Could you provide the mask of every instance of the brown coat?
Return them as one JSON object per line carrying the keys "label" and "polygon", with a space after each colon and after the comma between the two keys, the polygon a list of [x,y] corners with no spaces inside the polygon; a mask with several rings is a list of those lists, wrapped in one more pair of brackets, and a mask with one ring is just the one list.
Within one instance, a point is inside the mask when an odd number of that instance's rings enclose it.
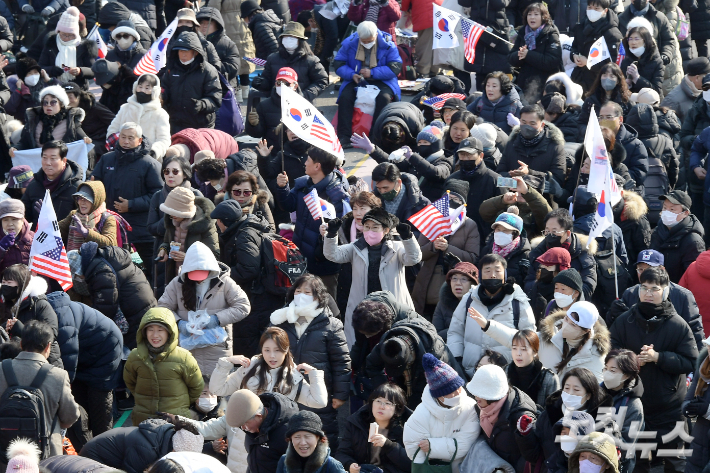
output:
{"label": "brown coat", "polygon": [[[85,242],[94,241],[101,247],[112,246],[117,246],[117,224],[114,216],[108,215],[99,234],[95,229],[90,229],[88,235],[85,239]],[[104,185],[99,181],[88,181],[78,185],[77,192],[84,186],[88,186],[92,189],[94,196],[94,203],[89,212],[94,212],[101,204],[105,202],[106,196]],[[72,217],[79,209],[74,209],[64,219],[59,221],[58,224],[63,242],[66,247],[68,240],[69,228],[73,222]]]}

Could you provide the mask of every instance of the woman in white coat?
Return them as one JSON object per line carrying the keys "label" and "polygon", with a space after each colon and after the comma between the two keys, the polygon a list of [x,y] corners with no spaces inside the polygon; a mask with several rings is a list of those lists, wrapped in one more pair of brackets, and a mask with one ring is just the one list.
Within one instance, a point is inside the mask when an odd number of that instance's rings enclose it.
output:
{"label": "woman in white coat", "polygon": [[468,376],[472,377],[479,361],[487,349],[492,349],[504,355],[509,363],[512,359],[510,343],[506,344],[493,338],[467,316],[468,309],[472,308],[486,318],[494,320],[501,325],[511,329],[515,333],[519,330],[535,330],[535,322],[534,315],[527,296],[519,286],[506,278],[507,262],[501,255],[489,254],[480,259],[481,273],[481,284],[471,288],[468,295],[464,296],[454,312],[447,336],[447,344],[455,358],[462,358],[461,363]]}
{"label": "woman in white coat", "polygon": [[[389,291],[397,297],[397,301],[413,309],[415,308],[405,281],[405,267],[415,265],[421,261],[422,254],[418,242],[412,238],[411,227],[405,223],[395,224],[396,218],[382,208],[374,208],[362,217],[363,237],[349,244],[337,246],[337,235],[341,222],[338,218],[321,227],[321,233],[325,236],[323,250],[324,255],[328,260],[338,263],[352,263],[352,283],[344,320],[344,328],[349,350],[355,342],[355,332],[352,325],[352,314],[355,308],[369,294],[376,291]],[[402,241],[395,241],[390,237],[395,227]]]}
{"label": "woman in white coat", "polygon": [[[544,367],[552,370],[561,378],[573,368],[585,368],[591,371],[601,383],[603,379],[604,360],[611,347],[609,331],[599,320],[599,313],[592,303],[585,301],[573,303],[566,312],[561,310],[552,313],[542,320],[538,335],[540,342],[538,356]],[[494,320],[487,320],[485,316],[475,311],[469,311],[470,316],[488,336],[509,348],[517,331]]]}
{"label": "woman in white coat", "polygon": [[403,440],[408,456],[416,463],[423,464],[428,454],[429,460],[452,461],[453,473],[460,473],[459,466],[480,433],[479,419],[475,408],[476,402],[467,395],[463,387],[465,383],[450,366],[429,354],[425,354],[422,361],[427,381],[422,397],[422,401],[405,423],[403,435]]}
{"label": "woman in white coat", "polygon": [[151,154],[161,162],[171,142],[169,115],[162,107],[159,99],[161,91],[160,79],[155,74],[142,74],[133,86],[133,93],[121,107],[107,130],[107,138],[113,134],[119,132],[121,125],[127,122],[139,123],[142,128],[144,136],[151,143]]}

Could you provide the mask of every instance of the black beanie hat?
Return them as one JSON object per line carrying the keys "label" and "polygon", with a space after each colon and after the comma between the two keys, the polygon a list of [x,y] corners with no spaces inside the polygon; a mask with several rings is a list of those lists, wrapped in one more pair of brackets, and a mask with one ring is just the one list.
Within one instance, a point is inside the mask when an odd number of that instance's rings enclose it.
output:
{"label": "black beanie hat", "polygon": [[469,191],[470,186],[468,181],[461,180],[457,179],[448,179],[446,182],[446,186],[445,190],[449,191],[453,194],[462,199],[463,203],[467,203],[467,198]]}
{"label": "black beanie hat", "polygon": [[362,219],[363,225],[366,220],[372,220],[377,222],[381,224],[386,228],[393,229],[396,225],[394,220],[394,216],[388,213],[383,207],[377,207],[372,209],[365,214]]}
{"label": "black beanie hat", "polygon": [[577,291],[582,295],[583,293],[583,284],[581,276],[577,270],[573,268],[569,268],[569,269],[562,271],[557,275],[553,278],[553,283],[559,283],[569,287]]}
{"label": "black beanie hat", "polygon": [[391,338],[385,341],[381,346],[381,358],[384,364],[387,375],[397,377],[402,375],[407,368],[413,364],[416,359],[411,338],[406,335],[402,335]]}
{"label": "black beanie hat", "polygon": [[318,415],[310,411],[299,411],[289,419],[286,434],[287,439],[297,432],[303,431],[312,433],[321,437],[325,437],[325,434],[322,429],[322,421]]}
{"label": "black beanie hat", "polygon": [[454,90],[454,82],[448,77],[444,75],[438,75],[430,79],[429,86],[430,93],[433,95],[440,95],[446,93],[452,93]]}
{"label": "black beanie hat", "polygon": [[19,79],[24,81],[28,73],[33,69],[39,71],[40,73],[41,69],[36,60],[28,56],[26,56],[17,60],[15,68],[15,71]]}
{"label": "black beanie hat", "polygon": [[242,218],[243,212],[240,205],[236,200],[231,199],[229,200],[225,200],[219,203],[211,213],[210,216],[213,219],[219,219],[228,227]]}

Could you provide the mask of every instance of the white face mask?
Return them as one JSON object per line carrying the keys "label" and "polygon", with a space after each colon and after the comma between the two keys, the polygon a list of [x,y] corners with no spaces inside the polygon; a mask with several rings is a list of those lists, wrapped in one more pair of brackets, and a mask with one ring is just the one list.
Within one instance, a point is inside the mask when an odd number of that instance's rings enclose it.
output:
{"label": "white face mask", "polygon": [[443,404],[449,407],[455,407],[459,405],[461,400],[461,394],[460,394],[450,398],[443,398],[442,401]]}
{"label": "white face mask", "polygon": [[181,59],[180,61],[183,65],[187,65],[191,64],[194,60],[195,59],[193,56],[193,58],[186,62],[183,62]]}
{"label": "white face mask", "polygon": [[602,465],[597,465],[586,459],[579,462],[579,473],[598,473],[602,470]]}
{"label": "white face mask", "polygon": [[573,296],[565,294],[559,292],[555,292],[554,294],[554,298],[557,304],[560,308],[565,308],[570,306],[574,301],[574,300]]}
{"label": "white face mask", "polygon": [[275,89],[278,96],[281,96],[282,95],[281,91],[281,87],[276,87]]}
{"label": "white face mask", "polygon": [[595,22],[602,18],[603,14],[605,13],[594,10],[586,10],[586,15],[590,22]]}
{"label": "white face mask", "polygon": [[678,223],[679,223],[677,219],[678,215],[678,214],[675,213],[667,210],[663,210],[661,213],[661,219],[664,225],[668,227],[670,227],[674,226]]}
{"label": "white face mask", "polygon": [[282,41],[282,43],[285,49],[291,53],[298,47],[298,38],[292,37],[284,37]]}
{"label": "white face mask", "polygon": [[32,75],[27,75],[25,79],[25,83],[29,86],[31,87],[35,86],[39,82],[40,76],[39,74],[36,74]]}
{"label": "white face mask", "polygon": [[504,247],[508,245],[512,242],[513,238],[513,235],[502,232],[495,232],[494,234],[494,238],[495,244],[499,246],[500,247]]}
{"label": "white face mask", "polygon": [[562,401],[565,407],[569,410],[575,410],[579,409],[582,405],[583,401],[583,397],[566,393],[566,392],[562,391],[561,395]]}
{"label": "white face mask", "polygon": [[120,49],[124,51],[128,49],[133,44],[135,40],[131,37],[132,38],[126,38],[117,40],[117,44]]}
{"label": "white face mask", "polygon": [[197,407],[201,410],[206,413],[212,411],[216,407],[218,402],[216,396],[214,397],[202,398],[202,397],[198,399],[197,403]]}
{"label": "white face mask", "polygon": [[363,47],[367,49],[371,49],[376,43],[376,41],[372,41],[372,42],[365,44],[366,43],[361,43]]}
{"label": "white face mask", "polygon": [[703,96],[703,98],[706,102],[710,102],[710,90],[706,91],[704,91],[702,92]]}
{"label": "white face mask", "polygon": [[560,447],[563,452],[570,454],[576,447],[578,443],[577,439],[568,435],[561,435],[560,438]]}
{"label": "white face mask", "polygon": [[642,46],[638,48],[630,48],[631,54],[632,52],[635,56],[639,57],[643,55],[645,51],[645,46]]}
{"label": "white face mask", "polygon": [[605,371],[603,374],[603,381],[605,386],[609,389],[614,389],[618,387],[622,384],[623,372],[614,373],[610,371]]}
{"label": "white face mask", "polygon": [[579,327],[571,323],[566,320],[563,320],[562,326],[561,330],[563,338],[569,340],[576,340],[581,338],[584,334],[583,330]]}
{"label": "white face mask", "polygon": [[302,293],[300,294],[296,294],[294,297],[294,304],[296,307],[300,307],[305,306],[314,302],[314,299],[312,295]]}

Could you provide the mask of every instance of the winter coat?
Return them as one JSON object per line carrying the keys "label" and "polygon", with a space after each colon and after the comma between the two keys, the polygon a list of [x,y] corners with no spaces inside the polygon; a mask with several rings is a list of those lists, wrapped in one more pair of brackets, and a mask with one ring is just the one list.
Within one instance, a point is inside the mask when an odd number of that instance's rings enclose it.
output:
{"label": "winter coat", "polygon": [[690,327],[675,311],[670,301],[663,301],[663,314],[652,320],[646,320],[639,311],[638,305],[634,305],[631,309],[617,318],[610,328],[611,344],[613,348],[625,348],[639,353],[643,345],[652,345],[659,356],[657,363],[648,363],[640,368],[640,377],[644,385],[655,388],[645,390],[641,399],[646,419],[652,419],[654,425],[677,421],[680,416],[681,408],[687,389],[685,376],[692,371],[698,354],[697,347]]}
{"label": "winter coat", "polygon": [[349,201],[347,193],[349,186],[344,176],[336,169],[315,185],[309,176],[303,176],[296,179],[292,190],[288,186],[277,189],[276,199],[282,209],[288,212],[296,212],[297,218],[293,241],[299,248],[308,261],[308,272],[319,275],[324,275],[336,274],[339,270],[339,265],[328,260],[324,257],[320,257],[323,241],[319,230],[321,222],[313,219],[303,197],[315,189],[319,196],[334,205],[338,219],[343,216],[343,201]]}
{"label": "winter coat", "polygon": [[[694,103],[686,115],[682,125],[682,128],[678,136],[680,140],[680,144],[686,160],[688,160],[688,155],[692,157],[691,148],[695,141],[705,128],[710,127],[710,104],[703,99],[701,94]],[[688,172],[688,190],[692,192],[699,193],[704,192],[705,187],[705,182],[699,180],[694,172]]]}
{"label": "winter coat", "polygon": [[138,123],[141,127],[145,138],[150,142],[152,155],[159,160],[163,158],[167,149],[171,144],[169,114],[161,107],[160,98],[161,89],[159,77],[150,74],[158,82],[153,88],[151,101],[144,104],[138,103],[135,93],[138,80],[133,85],[133,93],[121,107],[106,131],[106,138],[119,132],[121,125],[127,122]]}
{"label": "winter coat", "polygon": [[466,218],[455,234],[443,237],[448,241],[449,245],[445,252],[434,249],[433,243],[422,234],[418,239],[418,244],[421,249],[421,255],[422,265],[417,275],[412,293],[415,310],[419,313],[423,313],[426,303],[427,290],[437,265],[441,265],[440,257],[444,253],[450,253],[465,262],[476,263],[479,257],[481,245],[477,224],[471,219]]}
{"label": "winter coat", "polygon": [[232,136],[220,130],[208,128],[186,128],[170,136],[172,145],[179,144],[184,144],[189,148],[190,154],[189,159],[191,163],[194,161],[194,155],[198,152],[204,150],[210,150],[214,152],[216,159],[226,159],[233,154],[239,152],[239,148],[237,143]]}
{"label": "winter coat", "polygon": [[574,141],[579,143],[583,143],[592,107],[597,114],[605,103],[610,100],[620,105],[622,109],[622,113],[625,118],[633,104],[632,105],[628,99],[624,99],[620,92],[620,90],[617,85],[617,90],[612,93],[611,99],[607,99],[606,94],[601,87],[593,94],[586,97],[583,103],[579,114],[577,118],[578,132],[577,137]]}
{"label": "winter coat", "polygon": [[[190,352],[178,346],[178,328],[173,315],[166,309],[154,308],[142,318],[136,337],[138,347],[132,350],[125,364],[123,378],[128,389],[134,394],[135,402],[132,417],[134,423],[139,423],[156,415],[157,411],[170,413],[189,417],[189,406],[199,398],[204,386],[202,374],[196,360]],[[148,341],[145,335],[145,326],[152,322],[157,322],[167,327],[169,334],[164,350],[153,358],[148,350]]]}
{"label": "winter coat", "polygon": [[[249,136],[266,140],[268,146],[273,146],[275,150],[279,150],[281,146],[280,143],[280,135],[277,129],[281,119],[281,98],[277,93],[275,87],[269,92],[269,97],[261,100],[252,110],[257,112],[259,119],[257,125],[252,125],[249,121],[245,121],[245,131]],[[280,158],[277,162],[278,172],[281,172]],[[303,175],[302,171],[299,175]],[[291,174],[287,174],[291,177]]]}
{"label": "winter coat", "polygon": [[277,38],[280,33],[282,26],[282,19],[272,10],[267,10],[255,13],[249,22],[248,26],[253,38],[253,42],[256,48],[256,58],[267,60],[271,54],[278,52],[280,43]]}
{"label": "winter coat", "polygon": [[691,214],[671,228],[661,223],[655,228],[651,236],[650,248],[663,253],[665,260],[665,266],[671,281],[677,283],[690,264],[697,259],[700,254],[705,251],[704,230],[700,221],[695,215]]}
{"label": "winter coat", "polygon": [[454,166],[454,157],[445,152],[445,150],[441,150],[427,157],[422,156],[416,152],[412,153],[409,159],[397,164],[401,172],[408,172],[419,178],[421,193],[432,202],[440,199],[445,191],[445,182],[453,170]]}
{"label": "winter coat", "polygon": [[[246,23],[242,20],[240,10],[241,0],[212,0],[205,3],[205,6],[217,8],[221,12],[224,22],[224,32],[235,44],[242,57],[255,57],[255,48],[251,33]],[[241,60],[238,73],[239,75],[248,74],[255,70],[255,65],[247,61]]]}
{"label": "winter coat", "polygon": [[[666,95],[675,87],[680,84],[684,76],[683,65],[685,62],[697,57],[697,51],[692,37],[692,33],[689,28],[687,36],[684,40],[678,39],[676,33],[679,27],[679,0],[661,0],[653,4],[654,8],[665,15],[669,22],[671,33],[675,36],[678,43],[678,52],[675,57],[671,57],[671,62],[667,65],[664,83],[664,94]],[[689,20],[687,14],[685,20]]]}
{"label": "winter coat", "polygon": [[247,461],[247,453],[244,446],[245,432],[240,429],[233,429],[228,426],[226,419],[226,415],[202,421],[184,418],[184,420],[194,425],[205,440],[214,440],[226,438],[228,447],[227,458],[227,468],[233,473],[245,472],[248,468]]}
{"label": "winter coat", "polygon": [[213,33],[205,37],[214,47],[221,62],[221,72],[234,88],[238,86],[237,80],[241,61],[240,55],[236,45],[225,32],[225,24],[219,9],[210,7],[204,7],[197,12],[197,18],[198,22],[205,20],[217,23],[217,30]]}
{"label": "winter coat", "polygon": [[139,44],[134,43],[135,47],[126,51],[120,51],[117,46],[106,54],[106,60],[120,63],[118,77],[110,81],[111,87],[107,89],[102,89],[102,93],[100,102],[111,110],[112,112],[117,113],[121,107],[135,91],[135,85],[139,76],[134,73],[134,69],[146,53],[146,50]]}
{"label": "winter coat", "polygon": [[[404,222],[410,217],[431,203],[420,191],[416,177],[408,173],[401,173],[402,184],[405,189],[406,193],[403,197],[394,215],[398,218],[400,222]],[[375,188],[373,192],[376,197],[381,198],[379,191]],[[416,229],[413,229],[416,236]]]}
{"label": "winter coat", "polygon": [[88,103],[84,104],[83,101],[79,103],[85,113],[85,118],[82,124],[82,128],[86,135],[91,138],[95,147],[94,150],[100,156],[106,152],[106,144],[105,140],[107,135],[107,129],[115,118],[115,113],[104,105],[98,102],[93,94],[89,95]]}
{"label": "winter coat", "polygon": [[259,397],[267,412],[258,433],[246,432],[244,444],[248,454],[248,471],[252,473],[270,473],[276,471],[282,457],[286,452],[289,444],[286,440],[286,433],[289,419],[299,411],[297,404],[279,393],[262,393]]}
{"label": "winter coat", "polygon": [[222,90],[217,71],[213,66],[206,61],[206,56],[199,37],[195,33],[183,32],[174,43],[176,45],[181,43],[198,53],[193,62],[186,66],[177,59],[177,50],[170,50],[170,58],[171,62],[165,72],[162,83],[163,93],[163,107],[169,113],[172,135],[186,128],[214,128],[215,120],[215,112],[220,108],[222,99]]}
{"label": "winter coat", "polygon": [[489,224],[485,222],[480,212],[480,208],[484,201],[493,197],[501,195],[501,188],[497,187],[497,180],[500,176],[494,171],[488,168],[485,164],[481,163],[472,173],[465,173],[460,170],[453,173],[449,179],[454,181],[454,179],[467,181],[469,185],[469,189],[466,203],[467,217],[473,220],[478,226],[479,239],[483,243],[492,230]]}
{"label": "winter coat", "polygon": [[[372,143],[378,147],[382,145],[382,140],[381,133],[387,123],[394,122],[400,125],[403,129],[405,133],[405,145],[410,146],[413,150],[416,146],[417,142],[416,138],[418,134],[427,125],[423,114],[416,105],[408,102],[392,102],[384,107],[378,116],[374,120],[370,137]],[[382,162],[387,158],[388,153],[380,149],[380,153],[384,154]]]}
{"label": "winter coat", "polygon": [[[90,228],[86,237],[81,237],[84,242],[92,241],[97,243],[100,247],[117,246],[117,224],[115,216],[109,214],[105,211],[92,229]],[[94,200],[89,210],[89,214],[96,212],[99,207],[105,203],[105,193],[103,185],[95,181],[88,181],[79,185],[77,192],[83,186],[88,187],[94,196]],[[68,241],[70,228],[73,224],[73,217],[80,210],[76,209],[71,211],[66,217],[58,222],[59,231],[66,247]]]}
{"label": "winter coat", "polygon": [[[20,140],[15,149],[21,150],[41,148],[44,143],[41,143],[36,139],[38,126],[43,126],[41,117],[44,113],[41,106],[32,108],[28,108],[26,112],[25,124],[22,130]],[[53,133],[54,139],[60,139],[66,143],[70,143],[82,139],[87,136],[82,127],[82,123],[85,117],[85,112],[79,108],[64,109],[67,111],[65,134],[62,136],[56,135],[58,126]]]}
{"label": "winter coat", "polygon": [[549,10],[561,34],[565,34],[573,37],[574,26],[582,23],[587,19],[586,14],[586,8],[587,4],[586,0],[554,0],[550,3]]}
{"label": "winter coat", "polygon": [[331,451],[327,443],[318,442],[314,452],[305,460],[296,452],[292,444],[289,443],[287,451],[280,459],[275,473],[326,473],[333,471],[336,473],[347,473],[340,462],[330,455]]}
{"label": "winter coat", "polygon": [[57,455],[41,461],[40,466],[51,473],[109,473],[115,469],[91,459],[76,455]]}
{"label": "winter coat", "polygon": [[0,37],[4,38],[0,41],[0,48],[3,52],[11,49],[14,42],[14,37],[12,33],[15,28],[15,21],[11,10],[4,1],[0,5],[0,16],[6,21],[2,22],[0,19]]}
{"label": "winter coat", "polygon": [[559,115],[554,121],[549,122],[557,127],[563,134],[566,142],[573,143],[577,142],[578,130],[578,123],[581,111],[579,107],[568,107],[564,113]]}
{"label": "winter coat", "polygon": [[147,230],[147,223],[149,204],[153,194],[160,190],[163,185],[159,163],[149,155],[150,146],[145,139],[135,150],[126,152],[118,147],[114,151],[104,154],[92,174],[93,179],[103,182],[106,192],[106,206],[108,210],[116,211],[114,204],[121,197],[129,201],[129,209],[121,215],[128,221],[132,228],[129,234],[129,238],[132,243],[139,243],[152,242],[152,237]]}
{"label": "winter coat", "polygon": [[684,122],[685,115],[689,112],[695,100],[702,94],[694,95],[689,86],[689,82],[685,76],[684,76],[681,82],[667,94],[660,104],[661,107],[667,107],[674,110],[681,122]]}
{"label": "winter coat", "polygon": [[[6,268],[15,264],[21,264],[28,265],[30,252],[35,233],[30,228],[30,223],[24,220],[22,231],[16,235],[13,245],[6,250],[0,249],[0,273],[2,273]],[[0,225],[0,240],[7,235]]]}
{"label": "winter coat", "polygon": [[[511,74],[512,70],[507,59],[511,49],[509,44],[494,37],[484,33],[481,41],[477,43],[475,53],[476,61],[472,64],[467,61],[463,64],[467,72],[476,72],[478,78],[483,79],[489,72],[500,71]],[[459,0],[459,5],[465,8],[470,8],[470,18],[485,27],[491,28],[491,33],[508,41],[510,25],[507,15],[507,10],[511,4],[511,0],[488,0],[479,2],[471,0]]]}
{"label": "winter coat", "polygon": [[122,0],[122,3],[129,9],[139,14],[153,31],[160,35],[167,26],[164,9],[164,1],[156,0]]}
{"label": "winter coat", "polygon": [[93,438],[80,450],[80,455],[101,463],[115,469],[120,469],[130,473],[142,473],[147,467],[173,450],[172,439],[175,432],[173,425],[161,419],[150,419],[132,427],[115,428]]}
{"label": "winter coat", "polygon": [[510,92],[502,97],[498,102],[494,104],[490,101],[485,93],[471,103],[466,109],[487,122],[492,123],[500,128],[507,134],[511,134],[512,128],[507,121],[507,115],[511,112],[514,116],[519,117],[520,111],[523,107],[517,90],[513,87]]}
{"label": "winter coat", "polygon": [[190,350],[202,372],[207,374],[212,372],[219,358],[232,355],[232,324],[242,320],[249,314],[250,304],[245,293],[229,276],[229,268],[223,263],[218,263],[208,248],[203,245],[197,244],[188,249],[180,275],[171,280],[167,285],[164,293],[158,302],[158,306],[170,309],[178,322],[188,322],[189,310],[185,305],[182,286],[185,282],[186,274],[194,270],[206,270],[210,271],[208,278],[209,288],[196,307],[196,311],[205,310],[210,316],[214,315],[218,318],[219,324],[227,333],[227,339],[223,344],[197,348]]}
{"label": "winter coat", "polygon": [[116,24],[120,21],[125,20],[129,20],[133,22],[135,31],[139,33],[141,46],[146,50],[149,50],[156,39],[154,32],[155,28],[150,27],[143,18],[139,14],[134,12],[122,3],[116,2],[108,2],[103,5],[100,10],[98,16],[98,22],[103,25]]}
{"label": "winter coat", "polygon": [[[562,359],[564,341],[561,330],[562,322],[566,315],[566,311],[558,310],[541,320],[539,329],[537,333],[540,340],[540,347],[538,356],[544,367],[549,369],[556,373],[561,380],[570,369],[579,367],[589,369],[597,378],[601,382],[603,378],[602,371],[604,364],[604,359],[611,347],[609,337],[609,331],[601,321],[595,322],[590,339],[580,348],[562,370],[558,372],[556,367]],[[511,347],[512,339],[517,330],[491,319],[489,327],[486,331],[486,335],[507,348]]]}
{"label": "winter coat", "polygon": [[[76,47],[76,66],[80,69],[81,73],[72,80],[82,88],[88,91],[90,83],[89,81],[94,78],[94,74],[92,66],[98,56],[98,48],[95,42],[88,39],[83,39]],[[64,74],[63,68],[55,65],[56,58],[59,53],[59,49],[57,43],[57,32],[51,32],[47,36],[44,48],[37,62],[42,69],[46,71],[51,78],[58,78]]]}
{"label": "winter coat", "polygon": [[[79,185],[83,180],[84,170],[71,160],[67,160],[65,171],[59,179],[61,181],[53,191],[49,192],[58,221],[64,219],[76,206],[73,194],[76,192]],[[34,202],[45,198],[46,190],[44,186],[44,181],[46,177],[45,172],[41,169],[34,174],[34,178],[27,188],[21,199],[25,206],[25,216],[34,226],[40,214],[34,208]]]}
{"label": "winter coat", "polygon": [[[625,246],[622,232],[620,228],[614,224],[604,230],[600,236],[596,237],[599,252],[612,250],[615,246],[615,253],[623,265],[628,265],[629,259]],[[591,213],[574,219],[574,224],[573,231],[580,234],[589,235],[594,224],[594,218],[596,213]],[[611,241],[613,238],[613,244]]]}
{"label": "winter coat", "polygon": [[657,115],[653,108],[644,104],[639,104],[632,108],[625,119],[628,124],[634,127],[638,133],[638,138],[644,145],[647,151],[648,156],[659,158],[663,162],[669,180],[670,188],[674,188],[678,180],[679,168],[679,154],[675,151],[676,146],[672,138],[660,132]]}
{"label": "winter coat", "polygon": [[418,32],[433,27],[433,4],[435,3],[440,6],[443,2],[440,0],[422,1],[404,0],[401,5],[401,10],[405,12],[411,12],[411,16],[414,32]]}
{"label": "winter coat", "polygon": [[123,343],[127,348],[132,349],[136,347],[136,333],[143,316],[149,309],[157,306],[151,287],[142,271],[133,263],[130,255],[125,249],[114,247],[98,248],[95,257],[85,262],[82,257],[83,272],[91,294],[92,306],[111,320],[115,320],[119,310],[124,316],[128,324],[128,332],[123,335]]}
{"label": "winter coat", "polygon": [[647,205],[641,196],[634,192],[629,190],[625,190],[622,197],[622,201],[618,205],[613,208],[614,216],[614,222],[621,230],[623,235],[624,245],[629,256],[629,262],[628,267],[630,274],[634,273],[636,262],[636,258],[641,251],[649,248],[651,239],[651,230],[647,215],[648,210]]}
{"label": "winter coat", "polygon": [[[372,454],[372,446],[368,441],[370,425],[372,418],[372,406],[368,403],[349,416],[343,426],[343,435],[338,450],[333,457],[340,461],[348,472],[352,463],[360,465],[371,464]],[[405,407],[402,415],[393,417],[390,421],[385,443],[381,450],[379,467],[386,473],[408,473],[411,469],[411,462],[403,445],[403,435],[404,423],[408,420],[412,413],[410,409]]]}
{"label": "winter coat", "polygon": [[[371,68],[371,80],[381,81],[392,90],[396,99],[400,100],[401,94],[397,78],[402,66],[402,62],[397,45],[393,42],[390,35],[378,30],[376,53],[378,66]],[[359,48],[359,36],[356,32],[343,40],[342,45],[334,59],[334,66],[337,74],[343,79],[339,94],[352,80],[353,75],[363,67],[363,61],[356,60],[356,54]]]}
{"label": "winter coat", "polygon": [[710,287],[706,285],[710,280],[710,252],[706,251],[699,255],[695,261],[687,269],[680,280],[679,285],[691,291],[695,297],[702,319],[702,323],[703,327],[710,327],[710,294],[705,288]]}
{"label": "winter coat", "polygon": [[423,463],[427,454],[420,451],[418,445],[421,440],[428,439],[430,443],[430,451],[429,458],[449,462],[453,458],[452,472],[459,473],[460,465],[469,449],[481,434],[479,420],[474,400],[463,393],[459,405],[450,408],[439,405],[436,399],[432,397],[428,386],[426,386],[422,396],[422,400],[404,425],[403,440],[408,456],[415,463]]}
{"label": "winter coat", "polygon": [[530,103],[534,103],[541,98],[545,82],[550,75],[564,70],[562,62],[562,52],[557,27],[553,24],[546,24],[536,38],[534,50],[529,50],[525,59],[521,61],[518,57],[519,49],[526,44],[525,39],[526,26],[517,27],[518,34],[508,59],[511,65],[519,71],[516,78],[516,82],[523,90],[525,99]]}
{"label": "winter coat", "polygon": [[[536,385],[538,391],[537,396],[534,400],[528,395],[533,402],[539,406],[544,406],[547,398],[555,392],[561,389],[560,380],[553,370],[550,369],[543,366],[538,374],[533,380],[529,386],[514,386],[525,393],[525,389],[529,389]],[[515,368],[514,362],[510,362],[504,369],[510,383],[510,371]]]}
{"label": "winter coat", "polygon": [[275,85],[275,81],[279,70],[284,67],[291,67],[297,74],[299,87],[303,96],[311,102],[328,86],[328,76],[318,57],[313,54],[307,54],[303,48],[298,48],[293,54],[289,54],[281,44],[277,51],[268,56],[266,64],[262,73],[262,90],[267,92],[273,89]]}
{"label": "winter coat", "polygon": [[[611,62],[616,62],[618,52],[618,48],[623,36],[619,30],[619,22],[617,14],[611,9],[609,9],[606,16],[593,23],[588,20],[585,12],[583,21],[581,21],[572,28],[570,36],[574,38],[571,49],[571,55],[579,55],[587,57],[592,46],[602,35],[604,37],[608,48]],[[606,60],[594,65],[590,70],[587,66],[579,67],[575,67],[571,75],[572,80],[583,87],[583,90],[587,91],[591,89],[600,69],[607,62]]]}
{"label": "winter coat", "polygon": [[453,293],[451,287],[448,283],[444,283],[439,292],[439,301],[436,306],[434,313],[432,317],[432,322],[443,341],[447,343],[448,330],[455,310],[460,302],[460,300]]}
{"label": "winter coat", "polygon": [[[254,149],[245,148],[242,150],[229,154],[225,159],[227,165],[226,171],[229,176],[236,171],[242,170],[251,173],[256,177],[259,190],[258,193],[252,195],[252,205],[245,204],[242,208],[244,213],[257,213],[261,211],[262,214],[274,231],[275,227],[271,213],[270,207],[274,206],[274,200],[269,188],[264,178],[261,174],[258,155]],[[232,195],[226,194],[225,199],[230,200]]]}
{"label": "winter coat", "polygon": [[[473,376],[477,365],[485,350],[490,349],[497,351],[504,355],[509,362],[513,359],[509,347],[505,344],[492,338],[472,319],[467,314],[468,307],[473,307],[487,319],[497,321],[500,325],[518,330],[535,330],[535,318],[527,296],[518,285],[514,284],[512,293],[506,293],[501,302],[489,308],[480,300],[479,291],[483,290],[482,286],[473,286],[468,294],[464,296],[454,312],[448,332],[447,344],[454,356],[463,358],[462,365],[469,377]],[[513,305],[513,300],[517,300],[519,305],[519,318],[518,325],[514,326]],[[507,292],[505,288],[501,289]]]}
{"label": "winter coat", "polygon": [[[518,208],[519,215],[523,220],[523,227],[528,238],[530,238],[541,235],[545,224],[545,218],[552,209],[545,199],[538,191],[529,186],[527,193],[521,195],[525,202],[518,202],[514,205]],[[491,226],[495,223],[496,219],[501,213],[506,212],[510,205],[504,202],[503,196],[496,196],[488,199],[481,203],[479,211],[483,220],[487,225]]]}
{"label": "winter coat", "polygon": [[637,64],[639,75],[638,80],[629,88],[633,92],[638,92],[643,88],[650,88],[655,90],[662,98],[663,94],[663,78],[665,71],[665,67],[658,51],[655,46],[648,48],[641,57],[635,56],[630,50],[630,48],[620,66],[625,77],[627,69],[633,62]]}
{"label": "winter coat", "polygon": [[[691,174],[694,174],[694,169],[698,167],[707,170],[710,166],[707,159],[707,154],[710,147],[710,131],[706,128],[693,142],[691,150],[689,164],[688,166],[691,171]],[[710,206],[710,183],[706,178],[703,182],[703,202],[706,206]]]}
{"label": "winter coat", "polygon": [[627,124],[621,124],[616,136],[616,143],[621,143],[626,151],[626,159],[623,163],[626,165],[631,176],[634,179],[638,186],[642,186],[644,180],[648,171],[647,151],[641,140],[638,139],[638,134],[636,130]]}
{"label": "winter coat", "polygon": [[[395,0],[389,0],[385,5],[380,5],[376,25],[379,30],[390,35],[394,40],[395,36],[396,24],[401,17],[400,4]],[[347,17],[356,24],[366,20],[367,15],[370,5],[370,0],[362,0],[358,3],[354,2],[350,4]]]}
{"label": "winter coat", "polygon": [[[709,411],[697,416],[691,434],[692,438],[691,445],[693,452],[687,459],[686,466],[687,473],[700,473],[704,471],[710,463],[710,408]],[[695,396],[698,380],[701,379],[699,370],[694,371],[694,377],[685,397],[682,407],[682,411],[685,411],[686,406],[697,397]],[[705,392],[700,396],[698,396],[699,400],[706,402],[710,399],[710,390],[706,387]]]}
{"label": "winter coat", "polygon": [[[530,265],[529,255],[531,250],[530,241],[521,235],[519,246],[506,256],[508,277],[512,277],[519,286],[523,287]],[[489,234],[487,241],[481,253],[483,255],[491,254],[494,241],[492,234]]]}
{"label": "winter coat", "polygon": [[97,310],[83,304],[71,301],[70,297],[66,293],[58,291],[48,295],[47,299],[57,315],[59,326],[57,340],[61,348],[61,355],[64,367],[69,375],[70,382],[76,380],[81,381],[100,391],[109,391],[115,387],[116,374],[123,354],[123,338],[117,325],[110,319]]}
{"label": "winter coat", "polygon": [[503,152],[501,160],[496,170],[500,174],[520,168],[518,161],[528,163],[530,175],[545,178],[550,171],[559,184],[565,181],[566,173],[566,163],[564,147],[565,142],[564,137],[558,128],[546,122],[543,131],[545,135],[540,142],[531,147],[525,146],[519,136],[520,127],[515,127],[510,135],[508,143]]}
{"label": "winter coat", "polygon": [[[609,390],[604,383],[600,384],[601,389],[606,395],[612,399],[612,405],[614,409],[614,415],[621,415],[621,407],[626,409],[623,419],[623,424],[619,426],[621,433],[624,442],[632,443],[637,440],[630,435],[631,425],[637,421],[639,426],[644,426],[644,407],[641,401],[644,391],[644,386],[638,374],[635,378],[625,381],[623,386],[617,390]],[[624,456],[620,460],[621,471],[632,471],[636,462],[636,458],[628,459]]]}

